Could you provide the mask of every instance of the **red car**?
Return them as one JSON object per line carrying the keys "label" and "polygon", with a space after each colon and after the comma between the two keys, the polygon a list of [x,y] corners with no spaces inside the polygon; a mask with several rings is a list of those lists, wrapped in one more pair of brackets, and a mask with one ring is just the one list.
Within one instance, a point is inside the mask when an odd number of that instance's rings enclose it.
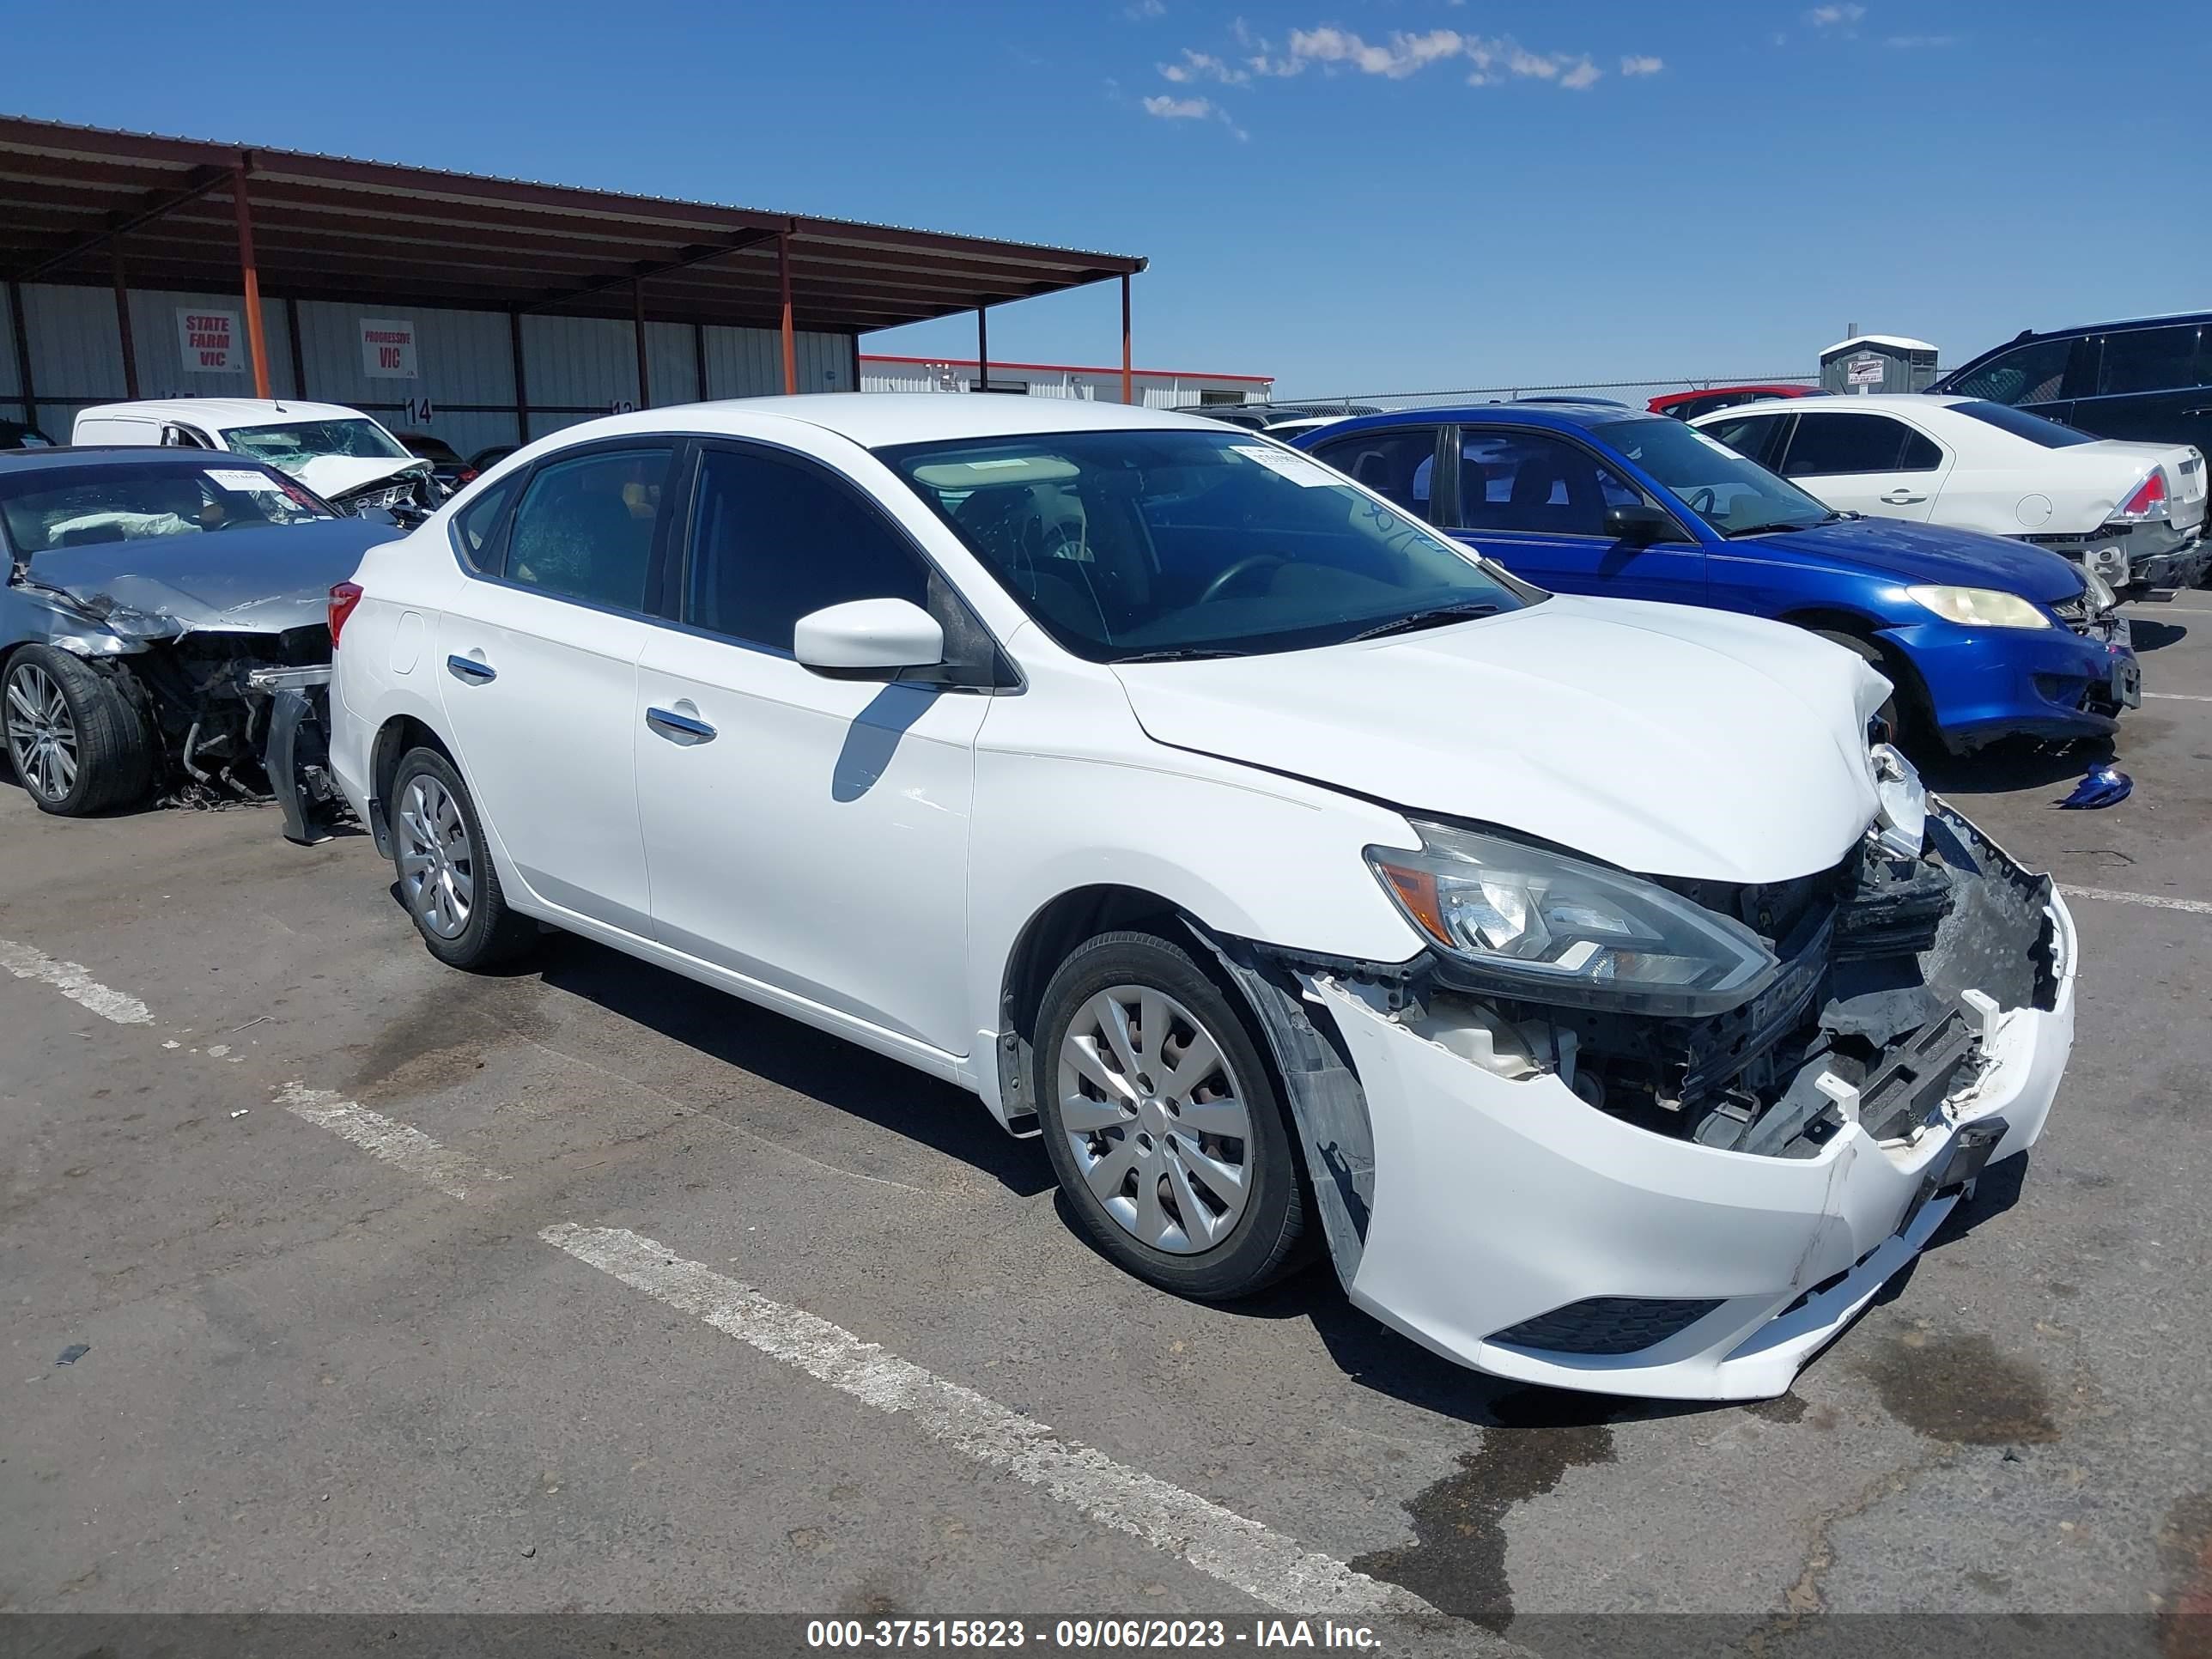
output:
{"label": "red car", "polygon": [[1815,386],[1797,384],[1731,386],[1670,393],[1652,398],[1648,404],[1649,411],[1686,421],[1720,409],[1764,399],[1814,395],[1822,390]]}

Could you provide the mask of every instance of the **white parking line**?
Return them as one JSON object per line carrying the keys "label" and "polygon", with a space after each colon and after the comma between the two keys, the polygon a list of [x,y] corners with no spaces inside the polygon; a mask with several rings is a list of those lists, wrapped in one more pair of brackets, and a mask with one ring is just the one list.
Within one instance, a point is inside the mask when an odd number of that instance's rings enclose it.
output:
{"label": "white parking line", "polygon": [[2212,902],[2195,900],[2092,887],[2060,884],[2057,890],[2066,896],[2179,911],[2192,914],[2212,915]]}
{"label": "white parking line", "polygon": [[326,1129],[383,1160],[393,1164],[457,1200],[466,1198],[471,1186],[508,1179],[409,1126],[339,1097],[335,1091],[315,1090],[295,1081],[275,1089],[276,1103],[298,1117]]}
{"label": "white parking line", "polygon": [[787,1306],[628,1230],[562,1224],[544,1229],[539,1237],[589,1265],[884,1413],[906,1415],[932,1438],[1042,1489],[1095,1522],[1139,1538],[1247,1595],[1285,1613],[1439,1620],[1444,1616],[1409,1591],[1370,1577],[1209,1500],[1113,1460],[970,1389],[946,1381],[817,1316]]}
{"label": "white parking line", "polygon": [[82,964],[54,959],[27,945],[0,939],[0,966],[17,978],[46,983],[98,1016],[120,1024],[148,1024],[154,1018],[144,1002],[100,983]]}
{"label": "white parking line", "polygon": [[2148,700],[2179,701],[2212,703],[2212,696],[2205,696],[2188,694],[2166,694],[2146,691],[2142,695]]}

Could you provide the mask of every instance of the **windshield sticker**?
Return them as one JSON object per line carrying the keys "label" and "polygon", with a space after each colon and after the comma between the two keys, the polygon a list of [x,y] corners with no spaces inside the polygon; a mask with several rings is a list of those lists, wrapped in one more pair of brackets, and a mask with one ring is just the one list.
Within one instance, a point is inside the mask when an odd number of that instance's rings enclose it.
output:
{"label": "windshield sticker", "polygon": [[277,495],[288,493],[277,480],[262,473],[242,470],[210,468],[206,476],[219,487],[228,490]]}
{"label": "windshield sticker", "polygon": [[1260,445],[1231,445],[1231,449],[1304,488],[1335,488],[1343,480],[1320,465],[1300,455]]}
{"label": "windshield sticker", "polygon": [[971,460],[965,464],[970,471],[993,471],[1025,468],[1033,464],[1031,459],[1027,457]]}

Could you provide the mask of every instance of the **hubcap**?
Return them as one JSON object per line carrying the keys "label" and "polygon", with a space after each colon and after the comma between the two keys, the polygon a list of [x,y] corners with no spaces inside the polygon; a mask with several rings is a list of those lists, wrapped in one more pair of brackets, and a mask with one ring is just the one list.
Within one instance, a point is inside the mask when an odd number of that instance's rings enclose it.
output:
{"label": "hubcap", "polygon": [[427,928],[441,939],[457,939],[467,927],[473,907],[475,860],[466,826],[456,800],[434,776],[418,774],[403,790],[397,815],[400,842],[398,859],[403,892],[411,910]]}
{"label": "hubcap", "polygon": [[1110,1216],[1140,1243],[1174,1255],[1200,1255],[1223,1243],[1233,1231],[1249,1200],[1253,1150],[1250,1119],[1242,1089],[1218,1042],[1178,1000],[1153,988],[1127,985],[1103,990],[1082,1005],[1062,1040],[1058,1060],[1059,1116],[1083,1180]]}
{"label": "hubcap", "polygon": [[59,803],[74,788],[78,769],[78,737],[67,702],[55,679],[34,663],[22,663],[8,676],[5,694],[5,728],[10,755],[20,781],[47,803]]}

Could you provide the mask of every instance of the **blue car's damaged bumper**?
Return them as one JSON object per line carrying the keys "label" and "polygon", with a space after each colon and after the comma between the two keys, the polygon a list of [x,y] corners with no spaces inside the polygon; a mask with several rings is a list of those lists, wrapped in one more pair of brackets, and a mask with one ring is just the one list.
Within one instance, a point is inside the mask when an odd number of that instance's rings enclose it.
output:
{"label": "blue car's damaged bumper", "polygon": [[1948,748],[1961,753],[2006,736],[2024,735],[2056,741],[2112,734],[2123,709],[2140,704],[2141,675],[2124,621],[2113,620],[2084,634],[2060,625],[2039,629],[1973,629],[1939,622],[1881,630],[1880,636],[1908,659],[1919,676],[1932,722]]}

